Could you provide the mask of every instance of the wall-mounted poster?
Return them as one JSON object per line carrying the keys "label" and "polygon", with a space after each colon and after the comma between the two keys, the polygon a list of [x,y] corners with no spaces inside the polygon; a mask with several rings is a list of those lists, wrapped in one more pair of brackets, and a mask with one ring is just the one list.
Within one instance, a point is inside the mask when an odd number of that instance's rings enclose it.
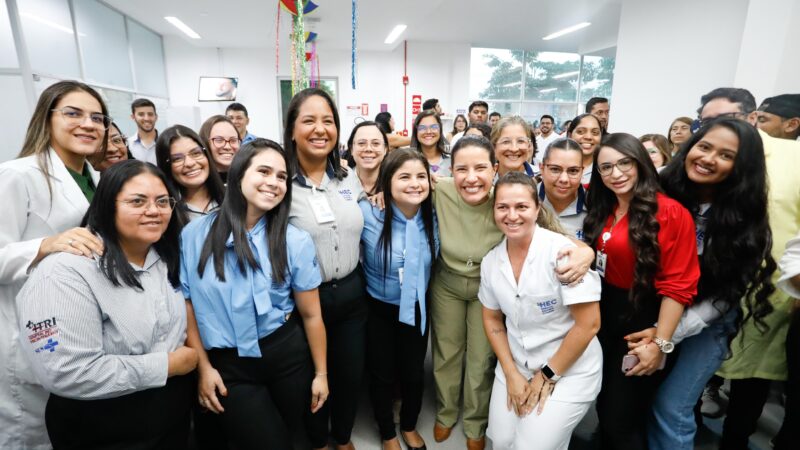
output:
{"label": "wall-mounted poster", "polygon": [[198,101],[232,101],[236,100],[236,96],[238,85],[238,77],[200,77],[198,93]]}

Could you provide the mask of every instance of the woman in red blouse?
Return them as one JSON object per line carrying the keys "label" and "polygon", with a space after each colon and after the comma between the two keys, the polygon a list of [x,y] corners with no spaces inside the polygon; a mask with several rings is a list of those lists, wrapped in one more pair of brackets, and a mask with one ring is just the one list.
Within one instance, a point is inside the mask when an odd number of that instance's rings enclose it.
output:
{"label": "woman in red blouse", "polygon": [[[685,307],[691,305],[699,277],[694,224],[691,214],[677,202],[660,192],[657,173],[644,147],[635,137],[622,132],[606,135],[594,156],[591,183],[587,198],[588,214],[584,223],[585,240],[597,250],[596,269],[604,279],[600,305],[602,324],[598,337],[603,348],[604,363],[602,388],[597,403],[602,448],[612,448],[618,450],[647,448],[645,429],[653,395],[666,370],[661,370],[666,355],[674,349],[671,338]],[[656,336],[651,343],[630,350],[624,336],[648,327],[657,322]]]}

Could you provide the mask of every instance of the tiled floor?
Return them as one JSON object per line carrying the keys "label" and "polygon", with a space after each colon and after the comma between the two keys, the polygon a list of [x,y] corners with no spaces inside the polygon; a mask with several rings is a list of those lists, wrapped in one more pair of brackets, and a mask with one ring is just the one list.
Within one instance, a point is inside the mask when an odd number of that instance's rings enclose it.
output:
{"label": "tiled floor", "polygon": [[[426,364],[426,385],[423,406],[418,425],[418,430],[424,438],[429,449],[453,450],[466,448],[465,439],[460,423],[456,425],[450,438],[442,443],[436,443],[432,436],[435,412],[435,398],[430,357],[430,352]],[[366,388],[361,394],[359,411],[352,438],[354,444],[358,450],[380,450],[381,444],[373,418]],[[750,446],[751,450],[770,450],[769,440],[776,434],[783,419],[783,409],[777,402],[777,398],[772,398],[765,408],[760,421],[758,432],[751,437]],[[590,439],[598,421],[592,408],[576,430],[570,445],[570,450],[587,450],[596,448]],[[697,434],[695,450],[709,450],[716,449],[719,436],[722,429],[722,419],[705,419],[705,426]],[[491,442],[486,449],[491,449]]]}

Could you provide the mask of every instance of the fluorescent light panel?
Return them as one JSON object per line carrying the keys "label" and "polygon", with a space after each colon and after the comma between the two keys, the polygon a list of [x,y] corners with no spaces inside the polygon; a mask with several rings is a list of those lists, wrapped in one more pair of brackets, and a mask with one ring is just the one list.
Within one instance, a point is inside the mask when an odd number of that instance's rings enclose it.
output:
{"label": "fluorescent light panel", "polygon": [[572,72],[567,72],[556,75],[551,78],[555,79],[558,79],[571,77],[579,74],[579,71],[574,71]]}
{"label": "fluorescent light panel", "polygon": [[407,26],[402,24],[395,26],[393,30],[389,34],[386,39],[384,43],[386,44],[390,44],[394,43],[399,36],[406,30]]}
{"label": "fluorescent light panel", "polygon": [[198,34],[187,25],[177,18],[172,16],[165,16],[164,19],[177,28],[189,37],[193,39],[201,39],[201,36]]}
{"label": "fluorescent light panel", "polygon": [[551,40],[576,31],[582,29],[591,25],[591,22],[584,22],[574,25],[553,33],[542,38],[544,40]]}

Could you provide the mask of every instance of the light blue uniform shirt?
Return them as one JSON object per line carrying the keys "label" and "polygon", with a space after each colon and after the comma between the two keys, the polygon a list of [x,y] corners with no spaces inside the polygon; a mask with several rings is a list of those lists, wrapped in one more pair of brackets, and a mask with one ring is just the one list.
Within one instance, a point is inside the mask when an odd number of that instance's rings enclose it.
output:
{"label": "light blue uniform shirt", "polygon": [[259,266],[256,270],[245,264],[246,274],[240,271],[237,264],[232,235],[228,238],[225,256],[225,283],[219,280],[214,269],[213,255],[207,260],[202,278],[198,273],[197,268],[204,243],[217,213],[213,213],[194,220],[184,228],[181,237],[181,283],[184,296],[192,302],[204,348],[237,348],[240,357],[261,357],[258,340],[267,336],[284,324],[296,305],[290,292],[312,290],[319,286],[321,278],[313,242],[307,233],[291,225],[287,228],[286,239],[288,268],[285,281],[280,285],[272,281],[266,233],[266,217],[262,218],[247,234],[250,247]]}
{"label": "light blue uniform shirt", "polygon": [[[400,306],[400,321],[415,326],[415,304],[419,301],[422,320],[421,330],[425,331],[425,294],[430,278],[432,261],[421,210],[411,219],[407,219],[395,205],[391,206],[393,210],[392,231],[392,244],[388,274],[384,273],[383,250],[379,243],[383,226],[384,212],[373,206],[366,199],[359,202],[364,219],[364,226],[361,237],[363,252],[363,265],[366,276],[368,294],[376,299],[391,304]],[[417,285],[416,294],[412,301],[402,302],[402,287],[399,273],[404,268],[403,282],[408,284],[414,277]],[[409,225],[417,228],[420,237],[416,246],[407,245],[409,241],[406,230]],[[419,278],[411,275],[408,270],[411,260],[423,276]],[[438,242],[436,222],[434,217],[434,239],[435,253],[438,253]]]}
{"label": "light blue uniform shirt", "polygon": [[244,138],[242,140],[241,145],[247,144],[248,143],[253,141],[258,138],[257,137],[249,132],[246,132],[246,134]]}

